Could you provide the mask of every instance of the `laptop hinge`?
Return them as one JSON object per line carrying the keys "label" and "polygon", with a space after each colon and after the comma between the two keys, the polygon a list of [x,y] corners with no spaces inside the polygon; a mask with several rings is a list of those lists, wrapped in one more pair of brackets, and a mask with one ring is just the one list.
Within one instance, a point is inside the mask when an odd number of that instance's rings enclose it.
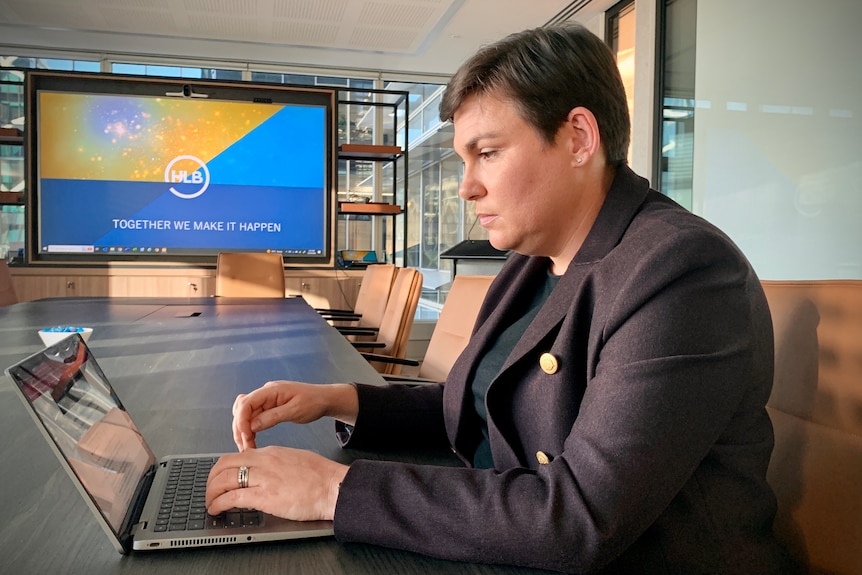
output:
{"label": "laptop hinge", "polygon": [[131,502],[129,512],[125,518],[120,532],[124,547],[131,540],[136,530],[139,519],[142,512],[156,472],[156,465],[151,465],[148,470],[144,473],[139,482]]}

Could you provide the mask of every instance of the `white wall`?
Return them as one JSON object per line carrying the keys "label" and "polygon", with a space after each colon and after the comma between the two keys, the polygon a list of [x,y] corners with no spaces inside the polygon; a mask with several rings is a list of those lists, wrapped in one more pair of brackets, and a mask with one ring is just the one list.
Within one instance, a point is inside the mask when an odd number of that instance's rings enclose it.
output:
{"label": "white wall", "polygon": [[850,0],[698,0],[697,13],[696,94],[693,210],[725,230],[749,257],[761,279],[862,278],[862,30],[862,1]]}

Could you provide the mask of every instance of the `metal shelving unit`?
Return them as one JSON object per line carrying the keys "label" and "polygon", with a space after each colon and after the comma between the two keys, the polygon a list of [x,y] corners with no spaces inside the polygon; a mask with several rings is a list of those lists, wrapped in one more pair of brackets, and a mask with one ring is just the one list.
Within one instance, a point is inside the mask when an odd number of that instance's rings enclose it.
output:
{"label": "metal shelving unit", "polygon": [[337,228],[336,241],[338,250],[374,251],[378,260],[403,265],[406,251],[407,145],[407,126],[409,93],[405,91],[345,88],[338,91],[338,149]]}

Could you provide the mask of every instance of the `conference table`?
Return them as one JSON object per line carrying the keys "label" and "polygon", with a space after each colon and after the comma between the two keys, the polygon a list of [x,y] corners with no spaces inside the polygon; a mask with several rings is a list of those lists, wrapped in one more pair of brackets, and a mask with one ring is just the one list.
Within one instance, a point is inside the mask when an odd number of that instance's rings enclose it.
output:
{"label": "conference table", "polygon": [[[44,347],[36,330],[52,326],[85,326],[95,328],[87,343],[130,414],[156,455],[235,451],[231,433],[231,406],[237,394],[249,392],[270,380],[283,379],[321,383],[353,381],[384,386],[383,379],[332,326],[319,316],[302,298],[264,299],[226,298],[57,298],[27,302],[0,309],[0,371]],[[237,574],[298,573],[308,574],[455,573],[539,573],[529,569],[453,562],[370,545],[338,543],[333,537],[212,548],[165,550],[120,555],[109,542],[22,405],[7,377],[0,377],[0,495],[6,520],[0,527],[0,573],[30,574],[57,573]],[[333,420],[326,418],[308,425],[284,424],[260,434],[258,445],[283,445],[307,449],[346,464],[360,457],[442,465],[460,465],[451,452],[405,451],[369,452],[340,448],[335,437]]]}

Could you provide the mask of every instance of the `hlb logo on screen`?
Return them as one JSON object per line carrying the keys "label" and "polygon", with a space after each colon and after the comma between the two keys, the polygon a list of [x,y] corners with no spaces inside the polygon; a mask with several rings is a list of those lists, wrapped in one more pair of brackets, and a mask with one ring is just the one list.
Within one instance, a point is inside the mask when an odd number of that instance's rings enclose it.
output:
{"label": "hlb logo on screen", "polygon": [[167,164],[165,171],[165,183],[177,184],[170,187],[170,191],[176,196],[183,199],[192,199],[198,197],[204,193],[210,184],[210,174],[205,163],[197,157],[189,155],[182,155],[176,157]]}

